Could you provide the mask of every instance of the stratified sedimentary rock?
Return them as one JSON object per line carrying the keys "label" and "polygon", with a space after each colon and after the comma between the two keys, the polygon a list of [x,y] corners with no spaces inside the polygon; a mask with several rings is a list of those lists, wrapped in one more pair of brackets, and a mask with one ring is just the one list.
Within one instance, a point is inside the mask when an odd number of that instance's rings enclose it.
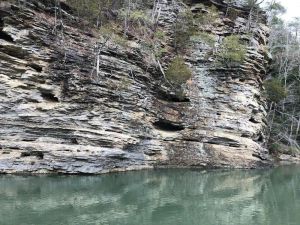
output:
{"label": "stratified sedimentary rock", "polygon": [[[206,57],[212,51],[217,51],[223,38],[231,34],[241,34],[245,39],[249,38],[248,23],[246,13],[239,8],[241,16],[232,20],[223,17],[225,8],[221,0],[216,5],[220,11],[220,18],[217,23],[204,28],[214,36],[216,44],[212,47],[199,40],[192,49],[184,57],[193,73],[192,79],[187,82],[185,99],[177,99],[166,86],[159,66],[147,58],[151,57],[132,39],[125,48],[110,41],[100,49],[99,71],[95,71],[95,51],[99,38],[91,32],[87,32],[77,26],[77,19],[65,8],[65,21],[62,27],[54,26],[54,15],[51,1],[31,1],[22,8],[5,2],[0,4],[0,172],[7,173],[25,172],[38,173],[50,172],[73,173],[101,173],[134,169],[151,168],[157,166],[253,168],[269,165],[268,152],[264,147],[265,139],[264,133],[266,112],[264,99],[262,95],[262,81],[265,75],[268,58],[266,49],[268,29],[260,18],[250,29],[252,33],[245,62],[237,68],[227,68],[216,64],[214,56]],[[158,25],[169,31],[170,39],[172,35],[172,24],[181,5],[174,6],[171,2],[162,1],[162,10]],[[200,9],[194,6],[193,12],[197,14]],[[167,62],[160,62],[165,69]]]}

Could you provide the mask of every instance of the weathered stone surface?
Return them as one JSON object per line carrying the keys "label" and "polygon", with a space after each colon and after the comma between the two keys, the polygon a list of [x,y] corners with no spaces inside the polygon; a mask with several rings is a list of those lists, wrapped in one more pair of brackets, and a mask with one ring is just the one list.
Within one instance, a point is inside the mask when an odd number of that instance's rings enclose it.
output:
{"label": "weathered stone surface", "polygon": [[[163,80],[159,67],[149,59],[149,55],[140,49],[138,43],[133,41],[126,47],[110,43],[101,50],[99,75],[95,69],[95,45],[98,40],[92,33],[84,32],[76,26],[76,19],[54,30],[54,17],[47,5],[40,1],[38,5],[29,3],[24,9],[1,3],[0,14],[0,172],[7,173],[23,172],[40,173],[56,172],[67,173],[99,173],[165,166],[218,167],[253,168],[270,164],[267,151],[264,147],[265,140],[264,133],[266,112],[264,99],[261,94],[262,80],[266,72],[267,55],[265,51],[268,29],[261,23],[252,28],[254,33],[247,55],[247,59],[241,67],[229,69],[214,65],[216,59],[204,57],[214,49],[200,41],[184,57],[194,73],[186,88],[187,98],[183,101],[178,101],[168,94],[169,90],[163,84]],[[239,18],[230,22],[221,15],[218,25],[205,28],[214,35],[217,49],[225,35],[238,33],[247,34],[245,18]],[[159,25],[170,32],[176,13],[182,6],[171,6],[169,1],[162,1],[162,10]],[[166,67],[166,61],[161,64]]]}

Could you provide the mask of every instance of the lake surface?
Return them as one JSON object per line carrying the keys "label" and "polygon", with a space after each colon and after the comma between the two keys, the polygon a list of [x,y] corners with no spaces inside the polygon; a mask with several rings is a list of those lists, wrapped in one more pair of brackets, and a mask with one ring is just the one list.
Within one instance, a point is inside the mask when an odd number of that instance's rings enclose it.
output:
{"label": "lake surface", "polygon": [[74,224],[84,225],[89,224],[112,225],[300,225],[300,167],[291,166],[266,170],[238,171],[205,171],[182,169],[143,171],[95,176],[18,176],[4,175],[0,176],[0,225],[12,225],[33,224],[37,225]]}

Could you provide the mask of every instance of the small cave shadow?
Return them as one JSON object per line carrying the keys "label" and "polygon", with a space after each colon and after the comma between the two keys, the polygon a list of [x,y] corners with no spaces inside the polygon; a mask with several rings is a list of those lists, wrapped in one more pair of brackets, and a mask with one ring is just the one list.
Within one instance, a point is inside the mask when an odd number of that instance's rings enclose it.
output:
{"label": "small cave shadow", "polygon": [[175,94],[168,93],[164,91],[160,90],[156,93],[156,97],[157,99],[169,102],[180,103],[186,103],[190,102],[190,99],[188,97],[184,96],[178,96]]}
{"label": "small cave shadow", "polygon": [[55,96],[53,93],[47,92],[41,92],[41,95],[44,100],[52,102],[59,102],[59,99],[56,97]]}
{"label": "small cave shadow", "polygon": [[153,126],[158,130],[166,131],[171,132],[176,132],[184,130],[186,128],[182,125],[174,124],[175,123],[165,120],[159,119],[159,120],[153,123]]}

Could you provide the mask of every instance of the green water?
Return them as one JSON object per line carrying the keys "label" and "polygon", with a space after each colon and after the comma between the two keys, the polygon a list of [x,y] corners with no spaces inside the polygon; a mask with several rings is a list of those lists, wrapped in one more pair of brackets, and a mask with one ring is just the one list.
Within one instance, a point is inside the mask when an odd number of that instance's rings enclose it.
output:
{"label": "green water", "polygon": [[262,171],[258,170],[248,171],[202,171],[177,169],[173,170],[161,170],[133,172],[95,176],[12,176],[6,175],[0,176],[0,225],[12,225],[33,224],[37,225],[74,224],[84,225],[89,224],[112,225],[258,225],[300,225],[300,167],[284,167]]}

